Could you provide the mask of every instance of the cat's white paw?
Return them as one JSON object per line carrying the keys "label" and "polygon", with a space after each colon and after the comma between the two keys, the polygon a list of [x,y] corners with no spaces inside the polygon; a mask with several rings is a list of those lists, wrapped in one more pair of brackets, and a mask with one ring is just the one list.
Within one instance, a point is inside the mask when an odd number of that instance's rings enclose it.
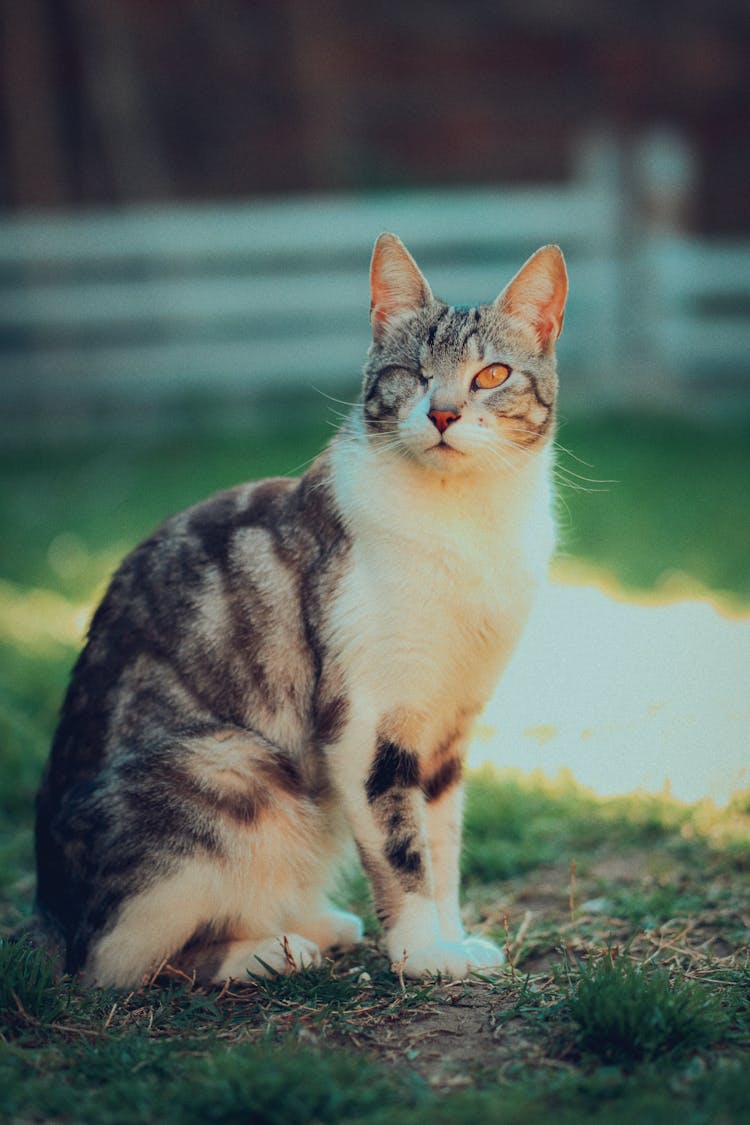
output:
{"label": "cat's white paw", "polygon": [[463,942],[436,942],[430,945],[405,951],[407,957],[394,959],[394,967],[403,965],[404,976],[416,978],[427,975],[438,974],[455,979],[467,976],[471,968]]}
{"label": "cat's white paw", "polygon": [[254,946],[252,963],[247,966],[249,972],[255,975],[262,976],[268,975],[269,970],[275,973],[288,975],[305,968],[318,967],[322,961],[321,950],[315,942],[295,933],[289,933],[280,936],[266,939]]}
{"label": "cat's white paw", "polygon": [[472,969],[482,969],[497,968],[504,964],[506,959],[503,951],[493,943],[484,939],[472,937],[467,937],[462,944]]}
{"label": "cat's white paw", "polygon": [[459,942],[437,942],[429,946],[406,951],[406,958],[403,964],[404,975],[413,978],[434,974],[438,974],[455,979],[462,979],[475,970],[501,966],[504,961],[503,952],[491,942],[476,938],[467,938]]}
{"label": "cat's white paw", "polygon": [[315,942],[321,950],[327,950],[333,947],[349,948],[360,943],[363,938],[364,929],[362,921],[356,914],[332,908],[306,922],[298,922],[298,928],[304,932],[306,936]]}

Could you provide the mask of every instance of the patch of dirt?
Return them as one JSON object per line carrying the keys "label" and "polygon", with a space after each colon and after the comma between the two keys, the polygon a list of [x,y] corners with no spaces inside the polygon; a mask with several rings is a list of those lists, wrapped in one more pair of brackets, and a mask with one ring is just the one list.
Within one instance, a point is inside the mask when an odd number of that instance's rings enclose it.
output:
{"label": "patch of dirt", "polygon": [[396,1025],[388,1028],[385,1035],[378,1035],[375,1052],[388,1062],[405,1062],[433,1086],[468,1084],[477,1067],[483,1069],[496,1063],[498,1051],[494,1036],[493,1019],[498,1006],[498,998],[489,994],[487,990],[463,989],[461,994],[444,989],[439,1001],[432,1002],[420,1011],[403,1014]]}
{"label": "patch of dirt", "polygon": [[511,966],[494,978],[437,985],[424,1003],[414,1009],[406,1008],[372,1029],[365,1046],[368,1052],[385,1061],[408,1066],[437,1089],[449,1089],[484,1081],[510,1081],[520,1070],[569,1069],[574,1063],[574,1034],[559,1003],[565,991],[565,961],[582,963],[610,948],[628,950],[629,955],[699,980],[732,971],[747,954],[747,943],[727,941],[727,932],[739,935],[748,914],[748,887],[737,875],[723,891],[727,901],[718,909],[705,905],[702,910],[664,920],[648,929],[613,914],[611,899],[602,895],[603,888],[653,888],[657,868],[662,882],[696,881],[666,854],[637,848],[593,857],[578,877],[568,861],[536,870],[504,884],[475,888],[469,894],[465,922],[505,943]]}
{"label": "patch of dirt", "polygon": [[387,1063],[408,1066],[434,1088],[444,1090],[473,1085],[478,1079],[498,1081],[506,1071],[517,1068],[520,1060],[527,1066],[550,1065],[549,1053],[546,1046],[547,1035],[527,1029],[522,1016],[513,1014],[519,995],[519,990],[506,975],[495,984],[476,982],[459,982],[436,987],[429,1001],[416,1010],[404,1011],[391,1023],[381,1023],[365,1045],[369,1054]]}

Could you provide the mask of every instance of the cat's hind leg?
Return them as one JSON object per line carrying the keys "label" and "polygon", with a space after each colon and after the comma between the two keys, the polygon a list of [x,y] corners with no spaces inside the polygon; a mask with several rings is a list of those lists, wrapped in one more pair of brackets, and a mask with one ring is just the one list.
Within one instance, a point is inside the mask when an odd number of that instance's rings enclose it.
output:
{"label": "cat's hind leg", "polygon": [[347,949],[357,945],[362,941],[364,928],[361,918],[356,914],[336,908],[327,900],[312,905],[296,914],[291,924],[293,929],[297,930],[311,940],[324,952],[333,948]]}
{"label": "cat's hind leg", "polygon": [[253,977],[262,977],[291,974],[305,969],[318,967],[322,961],[321,951],[317,944],[299,934],[290,932],[262,939],[235,940],[196,945],[176,957],[170,964],[197,979],[201,983],[222,983],[229,980],[246,981]]}
{"label": "cat's hind leg", "polygon": [[216,908],[214,889],[215,875],[210,861],[191,858],[176,871],[157,880],[125,900],[117,910],[115,918],[90,940],[82,974],[84,984],[105,987],[136,987],[182,950],[191,948],[197,933],[217,930],[216,919],[221,917]]}
{"label": "cat's hind leg", "polygon": [[[159,772],[153,763],[147,781],[131,780],[133,817],[121,830],[130,840],[143,837],[144,821],[139,815],[146,802],[138,800],[141,784],[157,788],[148,792],[152,807],[178,809],[172,833],[158,842],[159,850],[141,852],[139,864],[128,871],[128,894],[88,945],[84,975],[90,983],[131,987],[165,961],[212,982],[264,971],[261,960],[277,973],[320,963],[321,947],[349,943],[362,935],[358,919],[320,907],[333,876],[340,849],[342,827],[329,800],[313,796],[298,766],[287,754],[254,734],[233,730],[204,735],[164,752]],[[100,883],[104,894],[115,883],[102,877]],[[164,865],[164,874],[155,875],[158,860]]]}
{"label": "cat's hind leg", "polygon": [[167,964],[205,983],[291,972],[321,964],[323,949],[354,944],[362,935],[362,924],[356,916],[331,908],[311,910],[308,904],[325,902],[322,887],[328,881],[331,856],[326,839],[315,839],[315,817],[308,816],[303,840],[296,839],[284,817],[268,817],[262,829],[258,825],[225,833],[226,851],[220,856],[192,856],[184,860],[180,868],[152,883],[122,903],[112,923],[91,941],[82,979],[88,984],[132,988]]}
{"label": "cat's hind leg", "polygon": [[321,965],[321,949],[314,937],[328,936],[319,928],[313,937],[303,936],[269,912],[266,922],[259,916],[254,925],[241,916],[227,917],[227,908],[232,902],[210,862],[192,859],[178,871],[128,900],[118,912],[116,924],[92,942],[83,975],[84,983],[97,986],[132,987],[167,965],[206,983],[220,983],[230,979],[248,979],[248,975],[264,976],[289,973]]}
{"label": "cat's hind leg", "polygon": [[221,983],[231,979],[248,980],[250,976],[286,975],[305,969],[319,966],[322,960],[321,951],[316,943],[292,931],[263,938],[232,938],[228,932],[222,936],[219,928],[213,936],[213,927],[202,927],[173,954],[167,953],[163,938],[158,947],[152,942],[138,941],[141,934],[122,923],[96,947],[84,977],[87,983],[101,986],[132,987],[164,968],[176,969],[204,984]]}

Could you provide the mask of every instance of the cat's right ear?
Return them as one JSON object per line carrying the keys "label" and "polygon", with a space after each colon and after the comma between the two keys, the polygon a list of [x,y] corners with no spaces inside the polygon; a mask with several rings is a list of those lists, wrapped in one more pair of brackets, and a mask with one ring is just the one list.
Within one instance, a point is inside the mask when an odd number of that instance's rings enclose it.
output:
{"label": "cat's right ear", "polygon": [[371,262],[370,277],[371,304],[370,311],[373,334],[376,340],[385,330],[390,320],[404,313],[414,311],[427,305],[433,299],[430,287],[403,243],[394,234],[382,233],[376,241]]}

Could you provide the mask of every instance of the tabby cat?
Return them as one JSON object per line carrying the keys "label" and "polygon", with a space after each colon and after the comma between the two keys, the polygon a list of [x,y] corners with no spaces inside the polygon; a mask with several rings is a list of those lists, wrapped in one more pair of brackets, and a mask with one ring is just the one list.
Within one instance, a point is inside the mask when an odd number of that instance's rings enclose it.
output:
{"label": "tabby cat", "polygon": [[65,969],[91,985],[132,987],[167,962],[206,983],[319,964],[324,951],[362,940],[361,919],[330,904],[336,864],[352,835],[373,892],[387,954],[413,976],[439,972],[454,977],[502,963],[497,946],[465,933],[458,909],[462,761],[469,731],[517,642],[554,542],[549,479],[557,381],[553,346],[561,328],[568,281],[562,255],[554,245],[539,249],[492,304],[451,308],[435,296],[410,254],[395,236],[384,233],[376,242],[371,266],[372,334],[360,403],[333,442],[299,479],[273,479],[232,488],[169,519],[123,561],[96,613],[70,685],[37,803],[38,915],[65,949]]}

